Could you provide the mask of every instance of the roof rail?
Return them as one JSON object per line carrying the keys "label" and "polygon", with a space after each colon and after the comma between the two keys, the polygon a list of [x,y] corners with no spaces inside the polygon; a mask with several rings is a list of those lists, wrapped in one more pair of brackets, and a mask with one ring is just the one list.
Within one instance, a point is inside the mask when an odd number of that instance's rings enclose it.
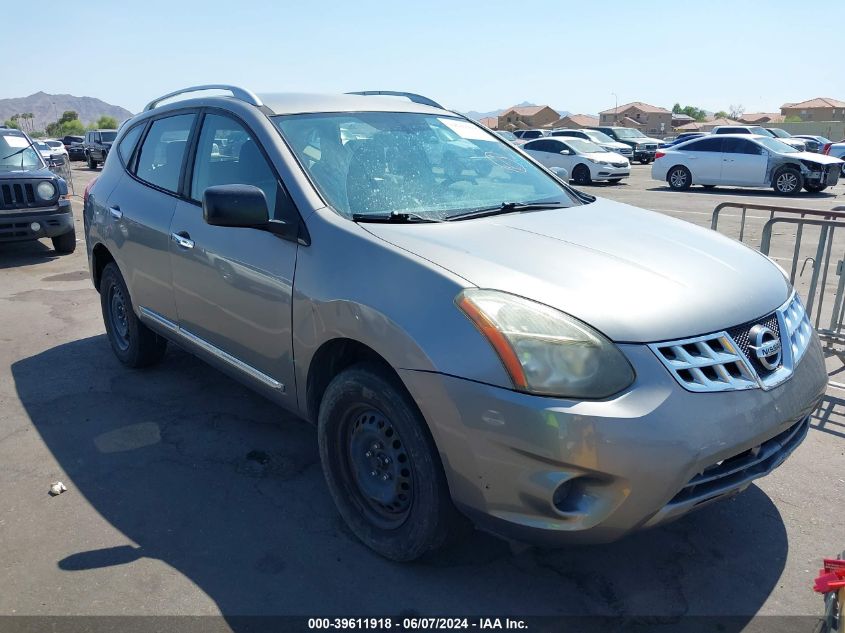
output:
{"label": "roof rail", "polygon": [[440,109],[445,109],[443,106],[431,99],[418,94],[398,91],[357,91],[348,93],[347,94],[370,96],[378,95],[404,97],[412,102],[433,107]]}
{"label": "roof rail", "polygon": [[256,94],[249,90],[230,85],[222,84],[210,84],[204,85],[188,87],[166,94],[151,101],[145,106],[144,111],[148,111],[153,109],[162,101],[186,93],[197,92],[211,90],[221,90],[230,92],[232,97],[258,107],[263,106],[263,103]]}

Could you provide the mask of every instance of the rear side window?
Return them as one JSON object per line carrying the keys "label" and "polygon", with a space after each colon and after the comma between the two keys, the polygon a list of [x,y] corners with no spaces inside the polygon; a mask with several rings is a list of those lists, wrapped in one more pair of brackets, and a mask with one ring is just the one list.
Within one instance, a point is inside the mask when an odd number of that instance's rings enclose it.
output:
{"label": "rear side window", "polygon": [[141,147],[137,163],[136,174],[139,178],[153,185],[174,193],[178,191],[180,174],[189,134],[195,118],[195,114],[184,114],[158,119],[153,122]]}
{"label": "rear side window", "polygon": [[118,153],[124,164],[127,164],[136,145],[141,133],[144,129],[144,125],[140,124],[129,130],[122,138],[118,146]]}
{"label": "rear side window", "polygon": [[256,141],[242,125],[228,117],[210,114],[204,119],[198,145],[191,188],[191,199],[201,202],[204,190],[211,186],[229,184],[242,184],[256,186],[264,192],[270,214],[274,212],[278,185],[276,176],[260,149]]}
{"label": "rear side window", "polygon": [[692,142],[688,145],[678,148],[682,151],[705,152],[721,152],[722,139],[710,138],[706,138],[701,140]]}

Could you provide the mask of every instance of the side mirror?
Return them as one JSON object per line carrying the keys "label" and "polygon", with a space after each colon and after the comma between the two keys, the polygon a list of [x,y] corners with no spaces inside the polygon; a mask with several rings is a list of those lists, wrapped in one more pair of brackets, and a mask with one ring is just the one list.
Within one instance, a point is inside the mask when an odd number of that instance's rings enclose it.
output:
{"label": "side mirror", "polygon": [[567,184],[569,180],[569,174],[567,169],[560,167],[553,167],[549,169],[561,180]]}
{"label": "side mirror", "polygon": [[269,216],[267,202],[263,191],[257,187],[250,185],[231,184],[213,186],[206,189],[203,194],[203,217],[208,225],[231,227],[240,227],[263,228],[269,223]]}
{"label": "side mirror", "polygon": [[565,149],[558,152],[562,155],[566,155],[567,156],[572,155],[572,151],[567,149]]}

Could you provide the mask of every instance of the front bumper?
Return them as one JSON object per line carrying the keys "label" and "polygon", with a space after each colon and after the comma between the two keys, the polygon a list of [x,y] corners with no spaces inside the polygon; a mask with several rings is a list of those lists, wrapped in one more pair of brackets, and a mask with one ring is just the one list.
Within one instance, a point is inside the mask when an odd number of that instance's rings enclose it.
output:
{"label": "front bumper", "polygon": [[[60,203],[50,207],[30,209],[23,211],[12,210],[0,212],[0,242],[24,241],[57,237],[74,230],[74,222],[70,201],[60,201]],[[37,223],[38,229],[33,231],[32,224]]]}
{"label": "front bumper", "polygon": [[619,168],[611,166],[599,165],[592,164],[590,169],[591,173],[591,178],[595,180],[605,180],[609,179],[622,178],[630,176],[630,167]]}
{"label": "front bumper", "polygon": [[653,161],[655,159],[656,151],[657,150],[634,149],[633,154],[633,158],[638,161],[645,160]]}
{"label": "front bumper", "polygon": [[613,399],[601,401],[571,401],[533,396],[440,374],[400,369],[400,375],[426,417],[439,450],[455,502],[482,527],[516,540],[544,544],[612,541],[637,528],[657,525],[717,499],[737,493],[779,465],[806,434],[806,419],[823,397],[828,380],[820,346],[816,337],[790,379],[771,391],[755,390],[700,394],[684,390],[644,345],[621,345],[638,375],[633,387]]}

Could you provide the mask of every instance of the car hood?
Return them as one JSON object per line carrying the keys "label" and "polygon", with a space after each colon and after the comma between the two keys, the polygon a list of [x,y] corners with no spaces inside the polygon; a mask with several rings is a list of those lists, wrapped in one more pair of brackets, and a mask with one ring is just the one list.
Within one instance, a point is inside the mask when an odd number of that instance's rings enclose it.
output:
{"label": "car hood", "polygon": [[598,143],[603,147],[614,150],[617,149],[630,149],[630,146],[624,143],[614,141],[610,142]]}
{"label": "car hood", "polygon": [[844,161],[835,157],[822,154],[804,151],[806,152],[801,152],[785,154],[781,154],[781,156],[814,162],[821,165],[840,164]]}
{"label": "car hood", "polygon": [[720,330],[767,315],[787,300],[790,288],[782,273],[764,255],[718,233],[664,215],[597,198],[595,203],[570,208],[512,214],[462,221],[412,225],[360,224],[369,232],[390,243],[442,266],[477,286],[516,294],[554,307],[583,320],[617,342],[649,342],[686,337]]}
{"label": "car hood", "polygon": [[637,144],[652,144],[657,143],[658,145],[661,141],[657,139],[649,137],[634,137],[636,138],[624,139],[627,141],[633,142]]}
{"label": "car hood", "polygon": [[51,179],[56,177],[56,175],[46,167],[36,169],[5,171],[0,169],[0,181],[11,179],[25,179],[44,178]]}

